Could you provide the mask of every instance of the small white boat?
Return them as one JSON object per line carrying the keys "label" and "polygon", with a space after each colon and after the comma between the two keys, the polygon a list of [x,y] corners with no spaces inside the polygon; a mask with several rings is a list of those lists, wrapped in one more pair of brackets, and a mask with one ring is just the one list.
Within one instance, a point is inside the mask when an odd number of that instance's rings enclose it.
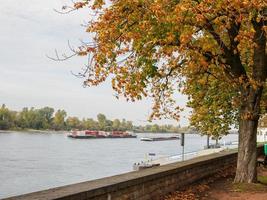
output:
{"label": "small white boat", "polygon": [[148,168],[157,167],[155,166],[160,166],[160,163],[152,163],[146,162],[143,162],[139,163],[134,163],[133,168],[134,171],[136,171]]}
{"label": "small white boat", "polygon": [[140,138],[141,141],[153,141],[152,138],[144,137]]}

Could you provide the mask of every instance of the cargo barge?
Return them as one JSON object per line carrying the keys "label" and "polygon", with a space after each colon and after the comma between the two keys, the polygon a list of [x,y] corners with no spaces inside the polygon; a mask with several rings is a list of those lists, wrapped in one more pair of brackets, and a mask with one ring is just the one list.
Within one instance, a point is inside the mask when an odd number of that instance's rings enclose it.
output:
{"label": "cargo barge", "polygon": [[109,138],[136,138],[137,136],[132,133],[131,133],[127,131],[114,131],[110,132],[100,131],[89,130],[85,130],[83,131],[71,131],[69,135],[68,133],[68,137],[78,139],[92,139]]}

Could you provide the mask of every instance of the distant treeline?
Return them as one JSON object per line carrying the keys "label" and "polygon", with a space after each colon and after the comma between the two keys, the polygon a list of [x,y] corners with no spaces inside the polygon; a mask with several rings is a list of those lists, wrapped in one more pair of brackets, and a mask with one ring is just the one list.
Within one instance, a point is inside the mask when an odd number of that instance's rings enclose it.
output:
{"label": "distant treeline", "polygon": [[9,109],[3,104],[0,109],[0,130],[23,129],[48,130],[70,130],[74,129],[83,130],[98,130],[111,131],[113,130],[143,132],[179,132],[180,126],[176,127],[172,125],[157,125],[157,124],[141,126],[134,126],[132,121],[128,121],[124,119],[120,120],[119,119],[111,120],[107,119],[104,114],[97,114],[97,120],[90,118],[84,118],[80,120],[78,117],[67,116],[67,111],[58,109],[60,110],[55,111],[54,108],[48,107],[38,108],[40,109],[33,108],[29,108],[25,107],[20,111],[14,111]]}

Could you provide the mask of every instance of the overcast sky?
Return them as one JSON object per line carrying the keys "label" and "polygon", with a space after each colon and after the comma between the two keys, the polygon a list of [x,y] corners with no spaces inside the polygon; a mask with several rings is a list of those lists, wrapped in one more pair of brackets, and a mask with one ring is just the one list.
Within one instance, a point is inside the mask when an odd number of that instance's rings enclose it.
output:
{"label": "overcast sky", "polygon": [[[124,118],[132,121],[136,124],[144,124],[148,117],[151,105],[151,100],[144,100],[139,102],[131,103],[127,102],[123,99],[118,100],[114,97],[114,93],[111,88],[110,83],[106,83],[96,88],[83,88],[82,85],[83,80],[75,77],[71,74],[71,71],[78,73],[85,62],[84,58],[73,58],[64,62],[55,62],[47,58],[45,54],[54,55],[55,49],[63,53],[68,53],[68,40],[74,45],[79,45],[79,39],[86,39],[88,36],[81,25],[85,21],[89,19],[87,15],[87,10],[72,13],[67,15],[63,15],[56,13],[53,9],[59,9],[71,1],[69,0],[9,0],[5,1],[1,0],[0,9],[0,42],[1,46],[0,51],[0,104],[5,103],[9,108],[18,110],[24,107],[37,107],[50,106],[56,109],[65,109],[69,115],[74,116],[96,118],[97,113],[104,113],[109,119]],[[186,100],[184,96],[179,96],[180,105],[184,105]],[[185,115],[179,123],[182,125],[187,125],[187,120]],[[175,122],[165,120],[158,123],[169,123],[176,124]]]}

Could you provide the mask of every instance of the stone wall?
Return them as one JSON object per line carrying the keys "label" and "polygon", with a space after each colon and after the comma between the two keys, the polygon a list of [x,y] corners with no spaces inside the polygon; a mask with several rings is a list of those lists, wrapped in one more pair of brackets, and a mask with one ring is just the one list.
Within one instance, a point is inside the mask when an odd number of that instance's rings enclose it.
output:
{"label": "stone wall", "polygon": [[[33,193],[10,198],[5,200],[50,200],[54,199],[63,200],[132,200],[136,199],[145,200],[155,200],[160,199],[165,195],[176,190],[180,187],[188,185],[194,182],[213,175],[213,174],[226,167],[236,163],[237,157],[237,153],[235,150],[231,150],[197,158],[190,160],[166,165],[144,170],[137,172],[132,172],[105,178],[66,186],[51,189]],[[263,153],[263,147],[259,147],[259,152]]]}

